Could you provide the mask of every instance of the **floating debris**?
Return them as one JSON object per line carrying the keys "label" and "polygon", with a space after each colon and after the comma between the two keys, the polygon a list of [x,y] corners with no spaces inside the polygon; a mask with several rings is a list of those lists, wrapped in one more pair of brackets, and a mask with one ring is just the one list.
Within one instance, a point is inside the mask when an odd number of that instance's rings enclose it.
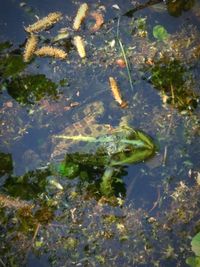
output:
{"label": "floating debris", "polygon": [[89,8],[87,4],[88,3],[83,3],[79,8],[75,18],[74,21],[73,25],[73,29],[77,31],[77,29],[78,31],[80,27],[82,22],[85,18],[87,14],[87,12]]}
{"label": "floating debris", "polygon": [[38,41],[38,37],[36,35],[32,34],[31,35],[28,39],[26,43],[24,52],[23,56],[24,62],[29,62],[33,55],[37,47]]}
{"label": "floating debris", "polygon": [[17,209],[24,208],[31,208],[34,206],[29,203],[25,201],[19,199],[13,198],[10,197],[4,194],[0,194],[0,206],[5,207]]}
{"label": "floating debris", "polygon": [[43,46],[43,47],[35,51],[35,54],[38,56],[48,56],[53,57],[57,59],[65,59],[67,57],[67,53],[64,50],[50,46]]}
{"label": "floating debris", "polygon": [[104,19],[102,14],[96,11],[89,14],[91,15],[93,19],[95,19],[96,22],[95,23],[90,29],[90,31],[94,32],[99,30],[103,24],[104,23]]}
{"label": "floating debris", "polygon": [[57,36],[53,38],[53,42],[55,42],[65,39],[69,37],[69,33],[67,29],[68,28],[63,28],[58,31],[58,35]]}
{"label": "floating debris", "polygon": [[126,63],[125,60],[124,60],[120,58],[115,61],[116,65],[117,65],[121,68],[125,68],[126,67]]}
{"label": "floating debris", "polygon": [[122,98],[121,93],[116,81],[113,77],[109,77],[110,87],[113,94],[113,96],[117,103],[118,102],[120,106],[120,107],[124,108],[127,107],[127,102],[125,102]]}
{"label": "floating debris", "polygon": [[25,27],[25,31],[29,32],[30,33],[38,32],[46,29],[50,27],[57,22],[62,19],[62,14],[59,12],[52,12],[54,13],[49,13],[49,15],[40,20],[39,20],[35,23],[31,25],[30,25],[27,27]]}
{"label": "floating debris", "polygon": [[75,36],[74,39],[74,45],[75,45],[79,55],[81,58],[85,58],[86,56],[85,45],[83,39],[82,40],[81,36]]}

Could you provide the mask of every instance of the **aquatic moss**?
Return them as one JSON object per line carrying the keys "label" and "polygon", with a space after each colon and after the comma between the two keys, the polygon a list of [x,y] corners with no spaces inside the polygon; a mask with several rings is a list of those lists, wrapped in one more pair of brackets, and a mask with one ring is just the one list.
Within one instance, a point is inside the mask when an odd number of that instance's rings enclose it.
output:
{"label": "aquatic moss", "polygon": [[13,169],[12,156],[11,154],[0,153],[0,176],[2,176],[2,175],[11,173]]}
{"label": "aquatic moss", "polygon": [[37,75],[28,75],[20,77],[17,77],[9,82],[7,88],[8,92],[18,103],[23,104],[33,104],[41,99],[46,96],[51,96],[55,97],[57,93],[57,85],[53,82],[45,77],[45,75],[39,74]]}
{"label": "aquatic moss", "polygon": [[0,76],[2,76],[4,78],[14,77],[15,76],[24,70],[26,66],[26,63],[23,62],[23,57],[20,55],[10,54],[10,55],[0,58]]}

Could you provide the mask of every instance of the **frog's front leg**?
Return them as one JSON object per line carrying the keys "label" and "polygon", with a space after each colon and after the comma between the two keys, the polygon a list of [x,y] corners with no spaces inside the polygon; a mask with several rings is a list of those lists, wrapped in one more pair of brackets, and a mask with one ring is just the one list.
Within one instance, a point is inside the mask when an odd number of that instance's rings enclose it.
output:
{"label": "frog's front leg", "polygon": [[112,177],[114,173],[114,167],[107,167],[102,177],[102,180],[100,184],[100,190],[102,194],[102,195],[106,196],[110,196],[113,195],[114,192],[112,184],[113,180],[112,182]]}

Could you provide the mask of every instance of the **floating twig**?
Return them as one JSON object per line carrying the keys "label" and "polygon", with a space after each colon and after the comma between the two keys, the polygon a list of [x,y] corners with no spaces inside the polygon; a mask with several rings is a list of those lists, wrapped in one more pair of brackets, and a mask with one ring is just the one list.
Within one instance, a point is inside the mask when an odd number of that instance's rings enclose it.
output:
{"label": "floating twig", "polygon": [[35,54],[38,56],[48,56],[53,57],[57,59],[65,59],[67,57],[67,53],[64,50],[57,48],[49,46],[43,46],[43,47],[35,51]]}
{"label": "floating twig", "polygon": [[83,3],[79,8],[77,12],[76,17],[75,17],[73,25],[73,29],[77,31],[80,28],[81,24],[85,18],[87,14],[89,8],[87,4],[88,3]]}
{"label": "floating twig", "polygon": [[23,56],[24,62],[29,62],[33,55],[37,47],[38,41],[38,37],[36,35],[32,34],[31,35],[28,39],[26,43],[24,52]]}
{"label": "floating twig", "polygon": [[7,267],[6,266],[2,259],[0,257],[0,263],[1,263],[3,267]]}
{"label": "floating twig", "polygon": [[74,45],[75,45],[79,55],[81,58],[85,58],[86,56],[85,45],[83,39],[82,40],[81,36],[75,36],[74,39]]}
{"label": "floating twig", "polygon": [[116,81],[113,77],[109,77],[110,86],[113,96],[117,103],[118,102],[120,106],[120,107],[124,108],[127,107],[127,102],[125,102],[122,98],[121,93]]}
{"label": "floating twig", "polygon": [[33,24],[28,26],[29,27],[25,27],[25,30],[30,33],[33,33],[41,31],[46,29],[50,27],[60,20],[62,19],[62,14],[59,12],[52,12],[54,13],[49,13],[49,15],[45,17],[40,20],[39,20]]}

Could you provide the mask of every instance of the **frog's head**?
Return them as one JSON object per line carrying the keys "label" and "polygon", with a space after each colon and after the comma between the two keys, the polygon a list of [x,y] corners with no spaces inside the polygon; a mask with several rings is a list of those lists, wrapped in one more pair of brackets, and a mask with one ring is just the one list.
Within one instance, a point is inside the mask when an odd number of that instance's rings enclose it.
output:
{"label": "frog's head", "polygon": [[156,147],[151,137],[150,137],[143,132],[138,130],[135,130],[127,126],[122,126],[124,127],[120,127],[120,129],[118,133],[117,134],[118,141],[116,142],[117,146],[117,149],[115,149],[115,153],[112,154],[110,165],[112,166],[135,163],[143,161],[150,157],[154,155],[156,148]]}

